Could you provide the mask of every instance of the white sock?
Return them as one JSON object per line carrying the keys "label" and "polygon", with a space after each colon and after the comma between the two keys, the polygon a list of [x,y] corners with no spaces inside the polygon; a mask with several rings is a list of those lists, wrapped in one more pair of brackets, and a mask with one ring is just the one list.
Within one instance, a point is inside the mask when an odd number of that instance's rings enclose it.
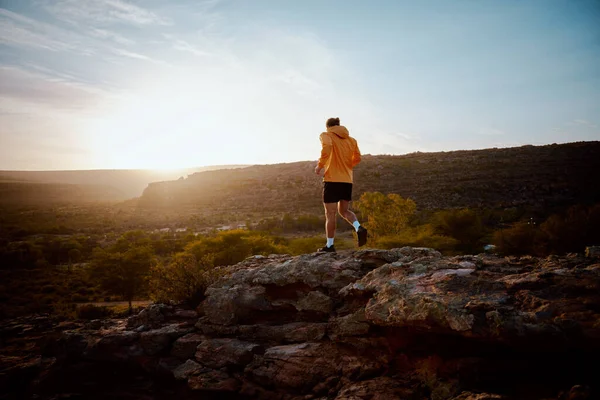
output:
{"label": "white sock", "polygon": [[356,231],[358,231],[359,227],[360,227],[360,223],[357,221],[359,220],[355,221],[354,220],[353,225]]}
{"label": "white sock", "polygon": [[333,246],[334,242],[334,238],[327,238],[327,247],[329,247]]}

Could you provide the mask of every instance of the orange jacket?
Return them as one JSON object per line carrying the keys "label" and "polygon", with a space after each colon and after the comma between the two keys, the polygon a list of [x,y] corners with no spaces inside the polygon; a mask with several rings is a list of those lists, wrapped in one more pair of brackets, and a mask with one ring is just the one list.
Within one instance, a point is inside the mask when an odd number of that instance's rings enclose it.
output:
{"label": "orange jacket", "polygon": [[349,131],[343,126],[334,126],[327,128],[327,132],[323,132],[320,136],[320,140],[322,144],[321,156],[318,163],[318,168],[324,168],[325,172],[323,180],[327,182],[342,182],[353,183],[353,169],[361,160],[361,154],[356,140],[349,136]]}

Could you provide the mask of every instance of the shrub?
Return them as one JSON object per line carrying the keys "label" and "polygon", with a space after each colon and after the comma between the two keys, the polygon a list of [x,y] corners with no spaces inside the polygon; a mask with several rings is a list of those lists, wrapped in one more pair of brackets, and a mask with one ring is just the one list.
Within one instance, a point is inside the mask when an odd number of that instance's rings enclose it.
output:
{"label": "shrub", "polygon": [[360,200],[354,205],[360,213],[366,227],[369,231],[371,238],[376,239],[383,236],[392,236],[401,234],[407,225],[409,220],[416,210],[416,203],[410,199],[405,199],[397,194],[389,194],[385,195],[379,192],[366,192],[361,195]]}
{"label": "shrub", "polygon": [[75,304],[69,303],[62,301],[52,304],[51,313],[60,319],[72,320],[77,318],[77,308]]}
{"label": "shrub", "polygon": [[475,211],[468,209],[461,209],[459,210],[446,210],[437,212],[432,219],[432,223],[436,233],[453,238],[457,241],[457,248],[462,251],[471,253],[480,251],[482,244],[482,238],[486,234],[480,217]]}
{"label": "shrub", "polygon": [[221,269],[214,268],[213,260],[209,256],[205,256],[198,259],[192,254],[186,253],[179,253],[170,263],[163,265],[157,265],[151,269],[149,285],[151,298],[158,302],[167,302],[171,301],[184,302],[192,307],[196,307],[204,298],[204,292],[208,286],[222,275]]}
{"label": "shrub", "polygon": [[252,231],[240,230],[233,230],[221,232],[214,236],[202,238],[187,245],[184,252],[195,256],[197,260],[201,260],[206,256],[211,258],[214,266],[221,266],[232,265],[237,263],[252,255],[266,255],[285,252],[285,248],[280,244],[276,242],[277,238],[264,233]]}
{"label": "shrub", "polygon": [[537,239],[537,226],[523,222],[519,222],[512,225],[511,227],[497,231],[493,235],[493,244],[496,245],[498,252],[502,254],[522,255],[535,254],[535,250]]}
{"label": "shrub", "polygon": [[385,236],[377,239],[375,243],[376,247],[387,249],[407,246],[418,247],[429,247],[445,253],[453,252],[458,242],[453,238],[441,235],[435,233],[431,225],[423,225],[421,226],[407,228],[399,234],[391,236]]}

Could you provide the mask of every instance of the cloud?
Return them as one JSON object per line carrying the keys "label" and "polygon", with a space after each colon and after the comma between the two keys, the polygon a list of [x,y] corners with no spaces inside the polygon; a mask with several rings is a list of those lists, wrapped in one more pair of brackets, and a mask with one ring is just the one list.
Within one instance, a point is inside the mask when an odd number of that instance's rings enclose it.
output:
{"label": "cloud", "polygon": [[119,0],[61,0],[57,1],[46,1],[44,8],[58,19],[72,23],[87,22],[92,22],[104,24],[109,23],[124,23],[138,25],[168,25],[173,24],[169,19],[162,17],[151,11],[131,3]]}
{"label": "cloud", "polygon": [[132,45],[136,43],[134,40],[125,37],[114,32],[102,29],[92,28],[89,33],[91,36],[102,39],[108,39],[122,45]]}
{"label": "cloud", "polygon": [[[120,56],[132,59],[143,60],[165,65],[166,63],[137,52],[114,47],[107,40],[123,45],[132,45],[136,42],[110,30],[92,27],[83,29],[79,32],[64,29],[0,8],[0,43],[19,48],[28,47],[56,52],[69,52],[88,56],[111,53]],[[189,51],[193,50],[190,44]]]}
{"label": "cloud", "polygon": [[0,8],[0,43],[12,46],[19,47],[25,46],[53,51],[72,51],[77,50],[81,52],[89,53],[88,49],[78,47],[78,35],[60,28],[41,22],[7,10]]}
{"label": "cloud", "polygon": [[117,55],[120,55],[126,57],[143,60],[151,61],[152,59],[149,57],[145,55],[133,52],[123,49],[113,49],[113,53]]}
{"label": "cloud", "polygon": [[197,56],[209,56],[212,54],[205,51],[201,50],[187,42],[188,41],[180,40],[176,40],[173,45],[173,48],[177,50],[191,53]]}
{"label": "cloud", "polygon": [[31,114],[47,112],[51,113],[57,110],[77,110],[81,112],[87,109],[92,109],[112,94],[94,86],[67,79],[66,75],[54,76],[37,72],[28,71],[24,68],[1,66],[0,71],[0,109],[7,112],[31,113]]}

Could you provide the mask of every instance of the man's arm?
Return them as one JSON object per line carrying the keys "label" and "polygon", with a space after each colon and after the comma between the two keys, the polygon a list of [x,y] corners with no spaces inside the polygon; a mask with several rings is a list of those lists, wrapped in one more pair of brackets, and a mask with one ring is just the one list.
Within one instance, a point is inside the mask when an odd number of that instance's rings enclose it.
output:
{"label": "man's arm", "polygon": [[322,146],[321,155],[318,162],[317,167],[315,170],[318,174],[325,166],[331,155],[333,146],[331,138],[325,133],[320,134],[320,139]]}
{"label": "man's arm", "polygon": [[361,154],[357,143],[355,140],[355,147],[354,152],[352,158],[352,165],[353,167],[357,165],[361,162]]}

